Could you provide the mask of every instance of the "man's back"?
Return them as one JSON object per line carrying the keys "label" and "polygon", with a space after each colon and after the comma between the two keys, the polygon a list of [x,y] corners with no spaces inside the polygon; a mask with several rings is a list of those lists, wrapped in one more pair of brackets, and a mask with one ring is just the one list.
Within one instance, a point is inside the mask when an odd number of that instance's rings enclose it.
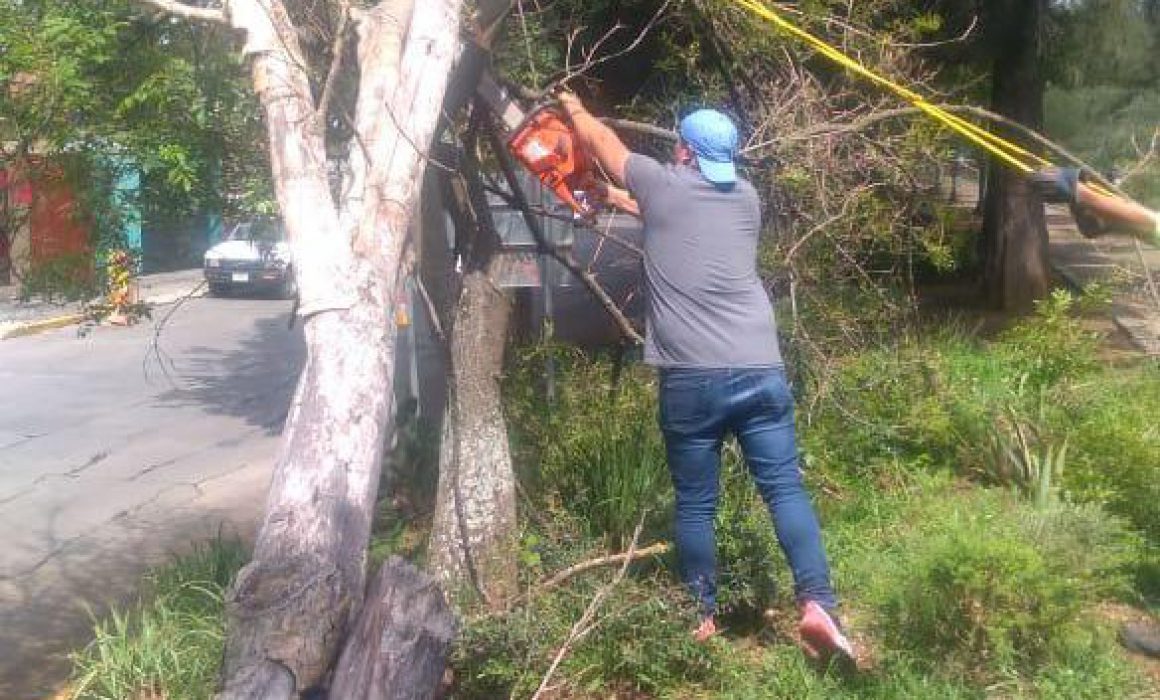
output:
{"label": "man's back", "polygon": [[645,156],[633,154],[626,165],[627,187],[639,203],[645,224],[645,274],[648,296],[646,361],[655,366],[713,368],[781,366],[772,307],[756,270],[756,251],[761,227],[760,204],[754,188],[743,179],[730,186],[713,185],[690,166],[665,166]]}

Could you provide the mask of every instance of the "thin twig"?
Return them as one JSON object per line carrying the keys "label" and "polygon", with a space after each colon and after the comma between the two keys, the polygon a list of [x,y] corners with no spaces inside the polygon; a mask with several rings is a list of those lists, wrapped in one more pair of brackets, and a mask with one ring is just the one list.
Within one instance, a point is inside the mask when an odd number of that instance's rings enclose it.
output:
{"label": "thin twig", "polygon": [[526,52],[528,64],[529,74],[534,85],[538,83],[538,79],[532,46],[531,34],[529,30],[523,5],[523,0],[517,0],[516,5]]}
{"label": "thin twig", "polygon": [[170,384],[175,386],[179,384],[172,378],[166,365],[167,358],[170,365],[175,366],[174,362],[160,347],[160,336],[168,323],[177,311],[198,294],[208,283],[203,279],[192,289],[175,302],[154,327],[149,349],[142,361],[142,369],[147,382],[149,377],[148,368],[148,362],[151,355],[155,356],[165,378],[169,380]]}
{"label": "thin twig", "polygon": [[1137,257],[1142,266],[1148,289],[1155,305],[1156,309],[1160,310],[1160,292],[1154,279],[1145,257],[1141,242],[1138,238],[1132,238]]}
{"label": "thin twig", "polygon": [[415,274],[414,279],[418,291],[423,301],[429,317],[431,320],[433,330],[437,338],[441,344],[448,344],[448,337],[444,329],[436,306],[420,276]]}
{"label": "thin twig", "polygon": [[647,514],[642,513],[635,530],[629,549],[615,578],[598,591],[581,616],[572,627],[567,637],[559,649],[531,700],[538,700],[546,691],[552,678],[560,664],[570,651],[573,644],[581,639],[593,629],[592,621],[602,604],[615,587],[624,579],[629,565],[635,556],[637,544]]}
{"label": "thin twig", "polygon": [[632,42],[624,48],[616,52],[598,58],[594,58],[595,53],[603,42],[607,40],[616,29],[615,27],[603,36],[589,52],[585,62],[577,68],[566,70],[553,76],[549,81],[547,86],[541,91],[540,95],[550,94],[554,89],[587,72],[596,66],[627,54],[633,51],[640,45],[669,7],[673,0],[665,0]]}
{"label": "thin twig", "polygon": [[1127,183],[1145,169],[1148,164],[1155,158],[1160,137],[1160,129],[1157,129],[1152,135],[1149,147],[1147,151],[1142,153],[1134,138],[1133,142],[1138,154],[1141,156],[1135,164],[1125,172],[1120,180],[1121,184]]}
{"label": "thin twig", "polygon": [[555,574],[537,587],[541,592],[551,590],[558,587],[571,578],[582,573],[595,569],[628,562],[654,556],[660,556],[669,552],[673,546],[667,542],[660,542],[638,550],[615,554],[602,556],[572,565]]}

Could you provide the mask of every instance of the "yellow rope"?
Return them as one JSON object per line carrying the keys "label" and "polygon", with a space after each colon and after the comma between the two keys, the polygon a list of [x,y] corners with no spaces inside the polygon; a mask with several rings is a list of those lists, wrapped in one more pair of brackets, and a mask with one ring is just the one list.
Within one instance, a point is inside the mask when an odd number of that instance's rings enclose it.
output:
{"label": "yellow rope", "polygon": [[912,104],[918,109],[1014,168],[1024,173],[1030,173],[1041,167],[1049,167],[1052,163],[1017,145],[931,103],[920,94],[878,73],[819,38],[794,24],[756,0],[731,0],[736,4],[771,22],[788,34],[799,39],[823,55],[849,70],[894,93]]}

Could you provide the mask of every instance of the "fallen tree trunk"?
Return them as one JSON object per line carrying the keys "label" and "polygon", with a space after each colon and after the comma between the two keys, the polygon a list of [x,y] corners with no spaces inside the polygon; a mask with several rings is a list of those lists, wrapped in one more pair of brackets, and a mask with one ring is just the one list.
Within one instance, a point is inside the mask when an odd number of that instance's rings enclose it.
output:
{"label": "fallen tree trunk", "polygon": [[456,633],[457,623],[436,581],[399,557],[393,557],[381,567],[369,592],[361,614],[344,648],[334,675],[329,696],[335,700],[427,700],[435,695],[443,676],[450,645]]}

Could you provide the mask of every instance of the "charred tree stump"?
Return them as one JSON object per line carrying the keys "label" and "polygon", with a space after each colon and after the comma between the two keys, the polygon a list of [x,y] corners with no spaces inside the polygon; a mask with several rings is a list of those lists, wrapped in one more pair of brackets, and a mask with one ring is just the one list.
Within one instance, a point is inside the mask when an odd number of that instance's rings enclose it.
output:
{"label": "charred tree stump", "polygon": [[435,579],[398,557],[392,557],[380,569],[366,598],[365,604],[339,659],[329,696],[333,700],[426,700],[435,696],[444,673],[450,645],[455,635],[457,623]]}

